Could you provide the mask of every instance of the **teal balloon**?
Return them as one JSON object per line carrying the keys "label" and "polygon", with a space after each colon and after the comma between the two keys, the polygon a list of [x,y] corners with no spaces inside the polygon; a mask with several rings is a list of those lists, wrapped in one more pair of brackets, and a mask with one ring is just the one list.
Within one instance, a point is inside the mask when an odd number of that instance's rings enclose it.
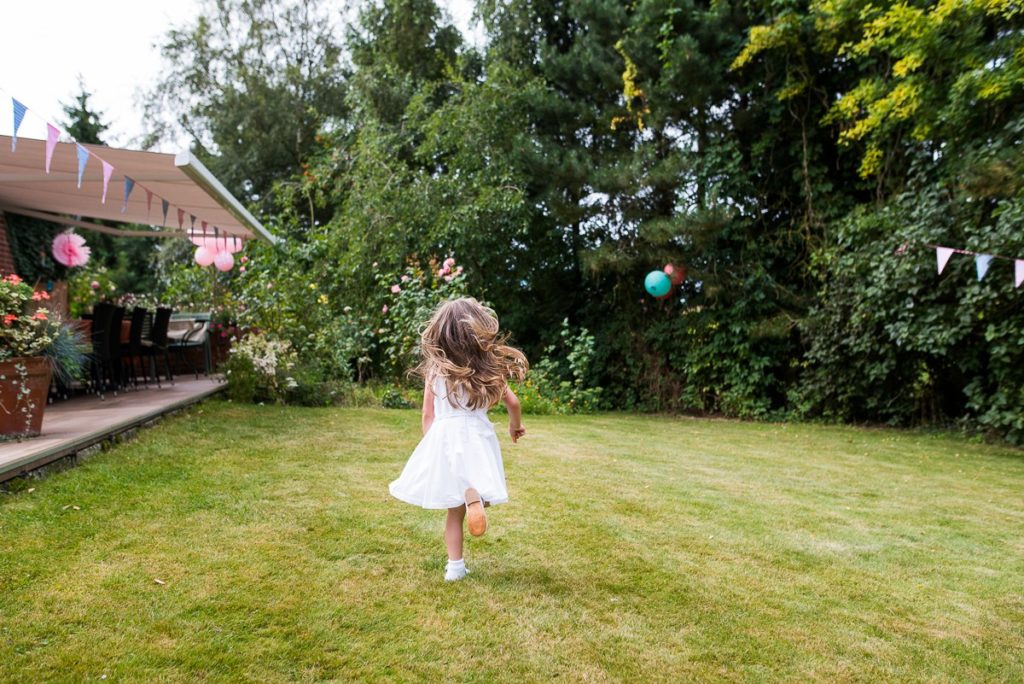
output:
{"label": "teal balloon", "polygon": [[661,270],[651,271],[646,275],[644,283],[647,293],[654,297],[661,297],[667,295],[672,287],[671,278]]}

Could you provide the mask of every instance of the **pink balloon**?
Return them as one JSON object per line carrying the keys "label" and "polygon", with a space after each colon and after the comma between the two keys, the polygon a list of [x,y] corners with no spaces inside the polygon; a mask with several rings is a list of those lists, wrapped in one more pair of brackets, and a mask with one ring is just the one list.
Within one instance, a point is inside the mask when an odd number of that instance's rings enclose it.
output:
{"label": "pink balloon", "polygon": [[218,252],[214,260],[214,263],[217,269],[223,272],[231,270],[234,265],[234,258],[232,254],[226,251]]}
{"label": "pink balloon", "polygon": [[194,259],[197,264],[204,267],[211,265],[215,259],[215,254],[209,250],[206,246],[198,246],[194,255]]}

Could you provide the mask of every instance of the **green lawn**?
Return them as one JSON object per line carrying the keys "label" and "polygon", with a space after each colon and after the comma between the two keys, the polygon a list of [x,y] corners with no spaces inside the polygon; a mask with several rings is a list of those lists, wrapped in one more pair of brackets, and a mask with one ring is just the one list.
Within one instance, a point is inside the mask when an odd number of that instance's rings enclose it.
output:
{"label": "green lawn", "polygon": [[323,680],[527,681],[836,680],[1024,680],[1024,456],[1022,452],[921,433],[638,416],[527,417],[528,437],[514,447],[501,429],[511,503],[490,509],[491,529],[483,539],[468,541],[466,557],[472,573],[464,582],[443,583],[442,515],[391,500],[386,488],[417,441],[419,417],[413,410],[249,408],[213,401],[73,470],[23,484],[23,491],[0,497],[0,681],[75,680]]}

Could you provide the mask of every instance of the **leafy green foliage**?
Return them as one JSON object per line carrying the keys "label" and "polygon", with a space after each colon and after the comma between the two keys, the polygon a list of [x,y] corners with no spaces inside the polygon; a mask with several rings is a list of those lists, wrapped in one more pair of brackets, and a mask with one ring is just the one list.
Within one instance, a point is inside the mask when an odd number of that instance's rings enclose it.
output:
{"label": "leafy green foliage", "polygon": [[[274,333],[326,377],[398,384],[415,357],[416,325],[439,297],[467,293],[489,301],[535,363],[522,403],[541,412],[597,407],[722,413],[758,419],[796,416],[900,424],[955,421],[1021,442],[1020,299],[1004,280],[972,281],[969,266],[953,266],[941,280],[929,272],[930,245],[938,242],[1019,257],[1024,170],[1022,13],[1015,4],[998,0],[918,2],[823,0],[807,3],[691,2],[687,0],[480,0],[476,8],[488,35],[480,48],[467,46],[433,0],[365,2],[344,35],[350,66],[334,51],[327,67],[286,74],[277,57],[285,35],[305,36],[324,49],[340,44],[327,29],[303,22],[316,3],[295,0],[208,5],[198,24],[169,35],[167,87],[189,84],[173,112],[202,139],[212,166],[270,215],[286,242],[275,248],[255,246],[248,272],[217,279],[223,301],[229,288],[242,326]],[[644,273],[668,263],[685,266],[688,276],[664,302],[643,294]],[[466,268],[455,283],[438,282],[428,263],[452,255]],[[277,8],[280,22],[272,28],[256,20]],[[227,29],[252,20],[249,39]],[[269,57],[250,55],[260,40],[269,46]],[[278,122],[299,137],[282,139]],[[411,285],[390,293],[403,274]]]}
{"label": "leafy green foliage", "polygon": [[602,388],[595,385],[593,364],[596,351],[595,338],[584,328],[574,335],[567,319],[562,322],[559,344],[548,346],[543,357],[531,367],[526,379],[521,383],[515,383],[513,388],[520,400],[523,412],[527,414],[558,414],[591,413],[600,408]]}

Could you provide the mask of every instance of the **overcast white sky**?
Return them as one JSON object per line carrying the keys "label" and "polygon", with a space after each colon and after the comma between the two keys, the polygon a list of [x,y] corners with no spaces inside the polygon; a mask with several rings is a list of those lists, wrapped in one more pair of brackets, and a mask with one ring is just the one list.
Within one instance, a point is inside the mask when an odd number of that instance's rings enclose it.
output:
{"label": "overcast white sky", "polygon": [[[60,102],[70,102],[78,90],[77,79],[80,74],[92,95],[91,104],[111,127],[106,136],[109,143],[131,147],[143,131],[141,108],[137,103],[139,91],[147,88],[161,68],[160,56],[154,44],[161,41],[170,25],[179,25],[195,16],[200,5],[199,0],[57,0],[36,4],[37,0],[3,0],[2,21],[0,32],[0,134],[10,135],[12,130],[11,97],[16,97],[38,116],[27,115],[18,135],[45,138],[45,120],[57,124],[64,120]],[[473,0],[440,0],[464,32],[468,30]],[[326,5],[343,9],[352,4],[343,0],[327,0]],[[180,143],[165,146],[168,152],[180,150]]]}

